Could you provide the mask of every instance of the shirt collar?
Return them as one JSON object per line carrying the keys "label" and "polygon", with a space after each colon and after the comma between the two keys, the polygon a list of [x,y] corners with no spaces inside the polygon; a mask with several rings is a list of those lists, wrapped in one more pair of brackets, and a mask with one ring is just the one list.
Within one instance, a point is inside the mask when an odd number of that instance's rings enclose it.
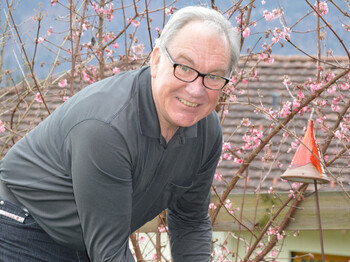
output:
{"label": "shirt collar", "polygon": [[[160,138],[161,136],[159,122],[157,113],[153,98],[151,84],[151,78],[150,67],[147,67],[143,69],[142,68],[137,80],[136,81],[136,86],[139,92],[138,107],[139,105],[139,119],[141,131],[142,135],[154,138]],[[190,127],[180,127],[177,132],[184,144],[185,138],[192,138],[197,137],[197,130],[198,122],[196,124]]]}

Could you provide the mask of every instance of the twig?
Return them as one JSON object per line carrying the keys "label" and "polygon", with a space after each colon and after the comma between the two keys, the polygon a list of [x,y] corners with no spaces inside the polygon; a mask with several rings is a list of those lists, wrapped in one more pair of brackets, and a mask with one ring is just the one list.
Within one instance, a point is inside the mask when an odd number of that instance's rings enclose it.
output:
{"label": "twig", "polygon": [[[261,233],[258,237],[257,241],[254,243],[252,247],[250,247],[244,259],[243,260],[244,262],[248,261],[248,260],[260,241],[263,237],[272,223],[277,217],[280,213],[288,204],[293,198],[294,194],[289,197],[277,211],[270,220],[265,226]],[[303,199],[300,195],[299,197],[296,197],[284,218],[280,224],[278,228],[278,233],[281,234],[284,229],[288,224],[292,216],[298,205]],[[278,242],[277,235],[274,235],[270,242],[268,244],[261,253],[252,260],[252,262],[257,262],[262,260],[266,255],[275,245]],[[297,192],[301,192],[298,194],[302,194],[307,189],[308,185],[309,184],[303,184],[298,188]]]}
{"label": "twig", "polygon": [[136,238],[136,234],[135,232],[130,235],[130,239],[132,243],[135,253],[135,254],[137,261],[144,261],[141,251],[138,240]]}
{"label": "twig", "polygon": [[[48,113],[49,115],[50,113],[50,111],[43,96],[40,88],[38,84],[32,67],[30,64],[29,59],[27,55],[26,51],[24,47],[24,44],[19,33],[16,25],[13,18],[11,9],[9,10],[9,14],[12,22],[14,26],[15,30],[21,44],[22,50],[25,56],[27,64],[31,72],[33,80],[34,80],[35,86],[37,89],[42,99],[44,105]],[[9,9],[9,6],[8,0],[6,0],[6,2]]]}
{"label": "twig", "polygon": [[[224,201],[228,196],[231,191],[234,187],[238,180],[241,178],[242,174],[259,153],[274,136],[294,118],[294,117],[301,109],[309,104],[323,92],[327,89],[342,77],[348,73],[348,70],[345,70],[337,75],[326,84],[303,101],[298,109],[291,112],[291,114],[289,115],[273,129],[261,143],[257,148],[255,148],[251,154],[245,158],[243,163],[232,179],[229,184],[225,190],[222,194],[221,197]],[[213,223],[214,223],[222,205],[220,203],[216,210],[212,214],[211,218]]]}
{"label": "twig", "polygon": [[345,51],[347,54],[349,62],[350,62],[350,54],[347,47],[346,47],[344,43],[337,33],[333,30],[332,26],[330,26],[327,22],[317,10],[310,4],[308,0],[305,0],[308,5],[314,10],[321,19],[327,26],[332,32],[336,37],[340,43],[343,47]]}
{"label": "twig", "polygon": [[151,50],[153,50],[153,46],[152,39],[151,29],[149,20],[148,5],[147,0],[145,0],[145,10],[146,14],[147,24],[148,27],[147,27],[149,35],[150,44]]}

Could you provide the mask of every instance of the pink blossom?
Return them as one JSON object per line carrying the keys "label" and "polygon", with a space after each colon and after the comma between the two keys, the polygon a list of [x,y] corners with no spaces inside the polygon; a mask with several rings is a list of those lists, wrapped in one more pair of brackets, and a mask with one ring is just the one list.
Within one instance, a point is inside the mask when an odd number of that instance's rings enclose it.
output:
{"label": "pink blossom", "polygon": [[82,25],[82,30],[84,31],[88,30],[89,25],[86,23],[86,20]]}
{"label": "pink blossom", "polygon": [[259,56],[259,60],[264,60],[266,56],[265,53],[260,53]]}
{"label": "pink blossom", "polygon": [[141,242],[144,242],[146,239],[146,237],[144,236],[140,236],[138,240]]}
{"label": "pink blossom", "polygon": [[158,27],[156,27],[155,29],[159,34],[161,31],[162,30]]}
{"label": "pink blossom", "polygon": [[248,127],[252,124],[251,123],[249,119],[247,118],[243,118],[241,122],[242,125]]}
{"label": "pink blossom", "polygon": [[234,163],[238,164],[242,164],[243,163],[243,159],[237,158],[237,156],[234,160]]}
{"label": "pink blossom", "polygon": [[119,45],[116,41],[113,45],[113,48],[117,49],[119,46]]}
{"label": "pink blossom", "polygon": [[310,89],[313,93],[314,92],[320,89],[321,88],[321,84],[319,83],[311,83],[310,85]]}
{"label": "pink blossom", "polygon": [[274,44],[275,42],[275,44],[279,42],[279,38],[278,37],[274,37],[271,39]]}
{"label": "pink blossom", "polygon": [[317,122],[320,126],[321,125],[323,124],[323,120],[318,118],[316,120],[316,124]]}
{"label": "pink blossom", "polygon": [[243,32],[242,35],[244,38],[249,37],[251,32],[250,28],[248,27],[246,27]]}
{"label": "pink blossom", "polygon": [[162,233],[163,232],[167,232],[168,228],[167,226],[162,225],[158,227],[158,231]]}
{"label": "pink blossom", "polygon": [[235,17],[237,25],[241,25],[242,21],[242,14],[241,13],[236,17]]}
{"label": "pink blossom", "polygon": [[120,70],[118,67],[114,67],[113,69],[113,73],[116,74],[117,74],[121,71]]}
{"label": "pink blossom", "polygon": [[217,181],[221,182],[222,180],[222,174],[218,172],[216,173],[215,173],[214,177]]}
{"label": "pink blossom", "polygon": [[262,0],[261,3],[263,5],[267,4],[266,3],[265,0]]}
{"label": "pink blossom", "polygon": [[231,149],[231,145],[230,142],[224,142],[222,147],[222,151],[223,151]]}
{"label": "pink blossom", "polygon": [[341,111],[340,110],[340,107],[337,105],[332,104],[331,107],[332,111],[337,112]]}
{"label": "pink blossom", "polygon": [[43,101],[41,96],[39,92],[36,94],[36,96],[35,100],[39,103],[42,103]]}
{"label": "pink blossom", "polygon": [[294,99],[293,102],[293,107],[295,111],[297,111],[301,104],[300,103],[298,100]]}
{"label": "pink blossom", "polygon": [[341,85],[341,89],[345,91],[348,90],[349,90],[350,87],[349,83],[344,83]]}
{"label": "pink blossom", "polygon": [[297,189],[299,187],[300,183],[296,182],[295,181],[292,185],[292,188]]}
{"label": "pink blossom", "polygon": [[103,9],[102,7],[96,9],[95,10],[98,14],[102,14],[104,10]]}
{"label": "pink blossom", "polygon": [[132,22],[131,20],[131,25],[132,23],[133,27],[137,28],[140,24],[140,22],[138,21],[133,20]]}
{"label": "pink blossom", "polygon": [[67,101],[69,98],[69,96],[63,96],[62,99],[63,102]]}
{"label": "pink blossom", "polygon": [[265,10],[263,15],[267,22],[269,22],[273,20],[274,18],[273,14],[269,12],[266,10]]}
{"label": "pink blossom", "polygon": [[96,3],[94,1],[92,4],[93,9],[96,11],[97,8],[98,10],[98,7]]}
{"label": "pink blossom", "polygon": [[294,191],[293,190],[289,190],[290,193],[289,193],[288,197],[294,196],[292,197],[295,198]]}
{"label": "pink blossom", "polygon": [[0,119],[0,133],[1,133],[5,132],[6,128],[5,130],[5,125],[4,124]]}
{"label": "pink blossom", "polygon": [[105,51],[107,55],[107,56],[111,56],[113,52],[111,51],[113,50],[111,50],[107,48],[106,47]]}
{"label": "pink blossom", "polygon": [[144,48],[144,44],[140,44],[138,45],[132,46],[133,53],[137,54],[141,54],[143,53],[145,46]]}
{"label": "pink blossom", "polygon": [[277,255],[277,252],[274,250],[271,251],[271,256],[274,257]]}
{"label": "pink blossom", "polygon": [[114,6],[112,2],[110,5],[107,5],[107,9],[104,12],[104,13],[107,17],[108,21],[111,22],[114,17],[113,14],[114,10]]}
{"label": "pink blossom", "polygon": [[37,40],[37,41],[39,44],[43,43],[45,39],[43,37],[39,37]]}
{"label": "pink blossom", "polygon": [[344,134],[339,130],[337,130],[334,134],[336,138],[340,139],[340,140],[344,138]]}
{"label": "pink blossom", "polygon": [[332,102],[334,105],[339,104],[340,97],[339,96],[335,98],[333,98]]}
{"label": "pink blossom", "polygon": [[299,100],[302,100],[305,96],[301,90],[300,89],[297,96]]}
{"label": "pink blossom", "polygon": [[106,34],[103,39],[103,42],[108,42],[110,39],[110,35],[108,34]]}
{"label": "pink blossom", "polygon": [[332,94],[336,92],[337,88],[337,87],[338,86],[334,85],[332,86],[328,89],[327,90],[328,93]]}
{"label": "pink blossom", "polygon": [[288,101],[284,103],[282,108],[280,112],[279,113],[279,117],[285,117],[287,116],[292,112],[290,111],[291,107],[291,102]]}
{"label": "pink blossom", "polygon": [[267,63],[271,64],[274,63],[274,58],[270,57],[267,59]]}
{"label": "pink blossom", "polygon": [[54,6],[55,6],[56,2],[58,2],[58,0],[51,0],[51,5]]}
{"label": "pink blossom", "polygon": [[58,86],[62,88],[66,86],[67,84],[67,79],[61,79],[58,84]]}
{"label": "pink blossom", "polygon": [[48,31],[47,30],[47,35],[50,36],[51,36],[53,28],[51,25]]}
{"label": "pink blossom", "polygon": [[213,210],[217,208],[215,204],[214,203],[210,203],[209,205],[209,209],[213,209]]}
{"label": "pink blossom", "polygon": [[230,199],[226,199],[225,203],[225,207],[228,209],[230,209],[232,207],[232,203],[231,203]]}
{"label": "pink blossom", "polygon": [[299,145],[299,141],[295,141],[297,142],[293,142],[292,141],[291,146],[293,149],[297,149],[297,148]]}
{"label": "pink blossom", "polygon": [[231,160],[232,158],[232,154],[228,153],[224,153],[223,156],[224,159],[227,160]]}
{"label": "pink blossom", "polygon": [[169,7],[171,8],[166,8],[165,10],[165,14],[168,16],[172,15],[174,13],[174,9],[176,8],[173,7]]}
{"label": "pink blossom", "polygon": [[[317,1],[314,6],[317,11],[322,15],[326,15],[327,14],[329,10],[328,11],[328,6],[326,2],[320,2],[318,8],[317,7]],[[315,13],[315,16],[317,16],[317,13]]]}
{"label": "pink blossom", "polygon": [[268,194],[270,194],[274,192],[274,188],[272,187],[270,187],[268,191]]}

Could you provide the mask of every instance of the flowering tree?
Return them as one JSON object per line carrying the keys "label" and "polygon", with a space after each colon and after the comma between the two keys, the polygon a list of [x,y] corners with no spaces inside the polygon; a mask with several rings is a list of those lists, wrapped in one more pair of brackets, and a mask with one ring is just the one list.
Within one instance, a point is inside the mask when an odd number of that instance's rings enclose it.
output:
{"label": "flowering tree", "polygon": [[[254,236],[254,241],[247,241],[245,257],[231,256],[239,251],[227,248],[227,242],[214,244],[213,261],[259,261],[268,255],[275,261],[277,254],[276,244],[286,237],[284,230],[289,221],[289,217],[303,198],[303,193],[307,188],[307,184],[291,185],[289,198],[284,201],[280,209],[271,214],[271,219],[258,229],[245,226],[234,214],[239,211],[237,206],[233,206],[228,197],[240,179],[248,179],[250,164],[258,158],[264,163],[268,161],[282,169],[281,145],[288,145],[287,153],[292,153],[302,140],[289,126],[305,116],[316,118],[317,128],[323,130],[324,135],[319,145],[323,167],[331,177],[334,184],[350,198],[344,187],[341,169],[348,168],[350,143],[349,61],[350,57],[348,42],[344,41],[350,32],[349,6],[346,0],[340,3],[332,0],[311,2],[307,0],[302,2],[300,16],[290,18],[279,1],[269,5],[265,1],[243,0],[230,2],[212,0],[210,7],[218,10],[234,23],[241,36],[242,57],[236,72],[222,94],[217,110],[224,126],[229,111],[241,106],[269,121],[267,125],[262,126],[245,117],[238,119],[236,128],[224,136],[222,161],[231,161],[235,166],[234,173],[225,178],[220,172],[215,174],[216,182],[224,185],[225,189],[220,193],[213,186],[213,193],[219,200],[210,204],[211,218],[214,226],[220,211],[225,210]],[[48,115],[59,105],[87,85],[113,74],[147,65],[150,52],[167,19],[182,5],[184,1],[164,1],[160,4],[150,1],[121,1],[53,0],[43,6],[36,6],[34,12],[27,17],[19,19],[20,1],[7,0],[2,5],[5,15],[1,17],[0,84],[3,89],[0,115],[1,151],[2,155],[27,132]],[[294,84],[289,75],[281,76],[281,83],[288,95],[278,108],[273,108],[262,100],[262,94],[249,89],[249,84],[259,81],[259,65],[263,63],[269,65],[274,64],[274,53],[287,48],[292,48],[304,56],[312,59],[317,73],[314,78],[307,79],[301,84]],[[158,232],[142,234],[137,232],[130,237],[137,260],[169,261],[165,251],[169,247],[164,213],[160,214]],[[301,47],[299,41],[309,34],[316,34],[311,49]],[[340,61],[327,46],[335,42],[347,60]],[[242,143],[231,146],[230,137],[243,131]],[[282,209],[288,209],[288,214],[277,225],[275,221]],[[263,179],[259,187],[266,186],[271,194],[276,194],[272,185],[265,185]],[[6,65],[5,61],[10,53],[15,65]],[[328,153],[331,144],[337,144],[337,152]],[[280,136],[281,141],[278,145],[271,141]],[[338,18],[332,25],[328,20],[332,17]],[[246,92],[256,92],[249,98]],[[342,158],[347,161],[336,162]]]}

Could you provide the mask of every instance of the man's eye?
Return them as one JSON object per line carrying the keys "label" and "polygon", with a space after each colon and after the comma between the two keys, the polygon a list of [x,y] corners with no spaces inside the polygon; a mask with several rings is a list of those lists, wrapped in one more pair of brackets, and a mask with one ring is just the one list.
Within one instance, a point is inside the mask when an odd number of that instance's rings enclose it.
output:
{"label": "man's eye", "polygon": [[215,75],[207,75],[208,80],[212,81],[216,81],[220,80],[220,77]]}
{"label": "man's eye", "polygon": [[181,71],[185,73],[187,73],[193,70],[190,69],[190,68],[184,65],[180,65],[178,66]]}

